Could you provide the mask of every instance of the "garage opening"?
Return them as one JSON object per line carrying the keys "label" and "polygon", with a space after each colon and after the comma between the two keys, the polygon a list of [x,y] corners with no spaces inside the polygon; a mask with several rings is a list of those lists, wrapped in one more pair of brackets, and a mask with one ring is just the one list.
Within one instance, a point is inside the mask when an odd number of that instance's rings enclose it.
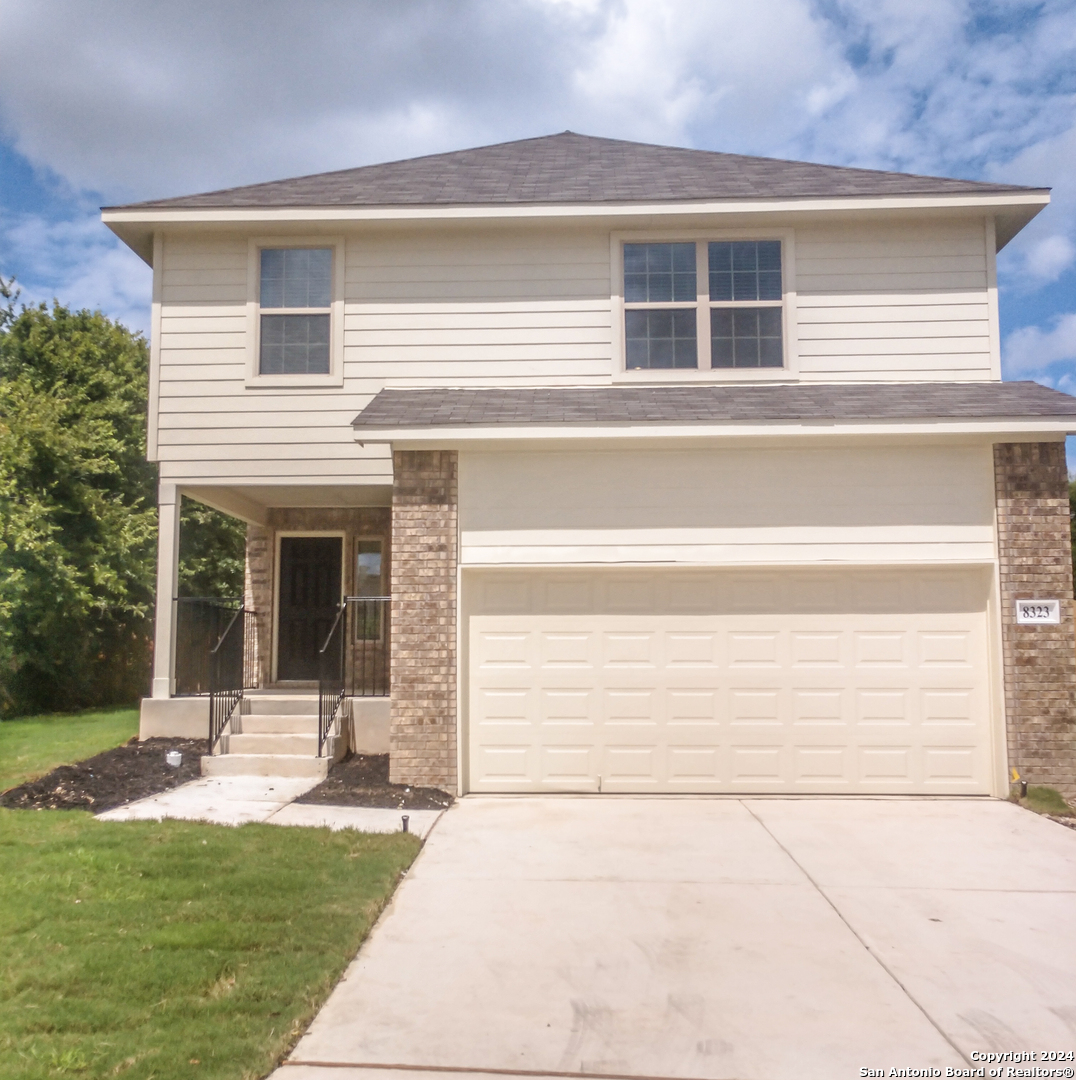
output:
{"label": "garage opening", "polygon": [[989,568],[954,569],[714,571],[471,572],[464,580],[466,790],[477,792],[768,793],[867,794],[990,794],[995,767],[987,619]]}

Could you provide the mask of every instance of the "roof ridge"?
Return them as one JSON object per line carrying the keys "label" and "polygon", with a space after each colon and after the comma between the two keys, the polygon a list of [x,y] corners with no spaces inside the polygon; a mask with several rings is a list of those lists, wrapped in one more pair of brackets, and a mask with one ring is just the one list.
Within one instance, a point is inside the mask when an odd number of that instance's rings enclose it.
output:
{"label": "roof ridge", "polygon": [[176,198],[167,198],[102,208],[106,210],[235,206],[466,205],[501,203],[623,202],[840,195],[1043,191],[1042,188],[750,155],[715,150],[673,146],[582,134],[568,130],[557,133],[220,189]]}

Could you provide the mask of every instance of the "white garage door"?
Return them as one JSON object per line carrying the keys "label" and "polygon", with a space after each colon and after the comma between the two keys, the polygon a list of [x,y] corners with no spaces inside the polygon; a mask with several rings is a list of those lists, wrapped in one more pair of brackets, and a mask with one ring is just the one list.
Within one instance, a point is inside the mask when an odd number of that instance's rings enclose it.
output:
{"label": "white garage door", "polygon": [[990,793],[992,767],[984,576],[974,571],[952,572],[685,575],[672,571],[653,574],[500,575],[465,586],[469,598],[468,789],[474,791]]}

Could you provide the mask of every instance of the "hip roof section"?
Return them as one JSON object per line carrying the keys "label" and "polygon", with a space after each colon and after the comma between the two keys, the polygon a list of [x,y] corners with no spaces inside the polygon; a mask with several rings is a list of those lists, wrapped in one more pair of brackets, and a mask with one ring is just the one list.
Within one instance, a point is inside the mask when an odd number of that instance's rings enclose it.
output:
{"label": "hip roof section", "polygon": [[773,159],[598,138],[566,131],[560,134],[181,197],[143,202],[107,210],[415,206],[622,203],[783,198],[880,197],[1038,193],[1046,189]]}
{"label": "hip roof section", "polygon": [[572,389],[549,388],[387,389],[380,391],[353,421],[357,437],[383,430],[422,430],[541,426],[648,425],[699,425],[785,421],[877,422],[928,420],[1020,420],[1076,418],[1076,398],[1033,382],[960,383],[829,384],[760,386],[628,387]]}

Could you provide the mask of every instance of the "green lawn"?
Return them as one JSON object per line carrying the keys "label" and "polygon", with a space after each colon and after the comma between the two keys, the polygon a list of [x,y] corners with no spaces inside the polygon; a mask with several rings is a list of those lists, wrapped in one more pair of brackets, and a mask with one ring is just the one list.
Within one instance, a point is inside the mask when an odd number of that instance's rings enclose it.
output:
{"label": "green lawn", "polygon": [[1031,785],[1028,789],[1026,797],[1018,800],[1021,805],[1037,813],[1061,816],[1073,816],[1073,810],[1055,788]]}
{"label": "green lawn", "polygon": [[235,1080],[265,1076],[301,1033],[341,974],[421,844],[410,834],[377,835],[254,824],[233,828],[177,821],[158,823],[102,823],[81,812],[0,811],[0,1072],[6,1080],[227,1078]]}
{"label": "green lawn", "polygon": [[126,707],[66,714],[55,714],[11,719],[0,722],[0,791],[45,774],[59,765],[73,763],[121,744],[138,733],[139,714],[137,709]]}

